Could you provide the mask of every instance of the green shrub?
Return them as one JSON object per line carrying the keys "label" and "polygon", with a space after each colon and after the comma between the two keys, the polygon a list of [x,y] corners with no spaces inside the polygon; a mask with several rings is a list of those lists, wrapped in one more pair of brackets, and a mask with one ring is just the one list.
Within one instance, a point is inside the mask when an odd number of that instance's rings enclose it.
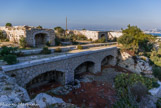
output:
{"label": "green shrub", "polygon": [[123,88],[127,90],[128,85],[129,86],[133,86],[132,85],[138,82],[142,83],[144,85],[149,89],[153,88],[153,82],[157,82],[157,80],[153,78],[144,77],[144,76],[137,74],[127,74],[123,73],[121,74],[116,76],[115,80],[114,78],[115,88],[118,89],[123,89]]}
{"label": "green shrub", "polygon": [[59,47],[55,49],[55,52],[62,52],[61,47],[60,49]]}
{"label": "green shrub", "polygon": [[156,108],[161,108],[161,98],[159,98],[156,103]]}
{"label": "green shrub", "polygon": [[40,26],[35,27],[38,29],[43,29],[43,27],[39,25]]}
{"label": "green shrub", "polygon": [[47,46],[51,46],[51,44],[48,40],[46,43]]}
{"label": "green shrub", "polygon": [[16,64],[17,62],[17,56],[15,55],[8,54],[10,55],[5,55],[3,58],[3,60],[7,62],[7,64],[12,65],[12,64]]}
{"label": "green shrub", "polygon": [[47,46],[43,47],[43,50],[40,52],[43,54],[51,54],[51,50],[49,50]]}
{"label": "green shrub", "polygon": [[122,44],[123,46],[122,48],[128,49],[132,49],[135,53],[144,52],[150,52],[153,48],[154,43],[156,38],[152,35],[148,34],[145,34],[145,33],[141,31],[141,29],[136,26],[132,26],[128,25],[128,28],[123,30],[122,28],[122,31],[123,35],[117,39],[118,43]]}
{"label": "green shrub", "polygon": [[10,23],[6,23],[6,25],[4,26],[8,27],[12,27],[12,24]]}
{"label": "green shrub", "polygon": [[83,48],[83,46],[79,45],[77,45],[77,49],[82,50]]}
{"label": "green shrub", "polygon": [[10,47],[4,46],[1,48],[0,55],[3,56],[10,54],[15,55],[16,55],[16,52],[18,48],[16,47]]}
{"label": "green shrub", "polygon": [[134,84],[130,87],[130,90],[133,96],[136,97],[137,102],[140,102],[142,97],[146,96],[148,92],[148,90],[146,86],[139,82],[138,82]]}
{"label": "green shrub", "polygon": [[153,66],[153,75],[160,80],[161,80],[161,67]]}
{"label": "green shrub", "polygon": [[86,39],[88,38],[83,35],[77,35],[77,40],[88,40]]}
{"label": "green shrub", "polygon": [[136,100],[136,99],[132,94],[128,88],[128,93],[126,95],[122,95],[125,93],[123,91],[119,91],[118,96],[118,100],[114,103],[113,108],[139,108],[139,105],[137,101]]}
{"label": "green shrub", "polygon": [[20,45],[20,47],[25,48],[27,47],[27,43],[26,38],[22,36],[19,41]]}
{"label": "green shrub", "polygon": [[95,43],[105,43],[106,42],[106,38],[104,37],[103,37],[95,41],[93,42]]}
{"label": "green shrub", "polygon": [[154,88],[158,88],[160,86],[157,82],[153,82],[152,84]]}
{"label": "green shrub", "polygon": [[57,46],[61,44],[61,42],[59,38],[57,36],[55,39],[55,45]]}

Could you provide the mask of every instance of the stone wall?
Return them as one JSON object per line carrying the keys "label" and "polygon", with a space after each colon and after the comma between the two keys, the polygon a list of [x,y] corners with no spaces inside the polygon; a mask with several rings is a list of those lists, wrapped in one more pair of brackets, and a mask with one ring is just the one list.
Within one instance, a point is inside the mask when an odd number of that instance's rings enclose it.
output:
{"label": "stone wall", "polygon": [[19,43],[20,38],[22,37],[26,37],[26,39],[28,46],[32,46],[35,47],[35,35],[40,34],[40,33],[45,34],[46,38],[46,43],[47,41],[51,42],[51,45],[55,45],[55,35],[54,30],[50,29],[38,29],[34,27],[22,26],[15,26],[11,27],[0,27],[0,31],[1,30],[6,34],[8,39],[10,40],[8,41],[15,42]]}
{"label": "stone wall", "polygon": [[116,63],[117,49],[116,47],[112,47],[110,48],[106,48],[100,49],[93,51],[88,51],[82,52],[66,55],[59,56],[55,57],[46,58],[38,60],[35,60],[27,62],[17,64],[9,66],[2,66],[3,71],[10,76],[14,76],[17,80],[17,83],[23,87],[32,80],[39,75],[45,73],[49,71],[58,71],[64,73],[65,77],[64,78],[64,84],[74,81],[74,73],[75,69],[83,63],[86,62],[93,62],[94,64],[93,73],[96,73],[101,71],[101,64],[105,57],[109,56],[109,55],[114,57],[110,62],[111,65],[115,65]]}
{"label": "stone wall", "polygon": [[1,30],[6,34],[8,39],[10,40],[8,41],[15,42],[19,42],[19,40],[22,36],[26,36],[26,32],[24,27],[22,26],[17,26],[13,27],[0,27],[0,31]]}
{"label": "stone wall", "polygon": [[66,32],[69,34],[74,34],[79,35],[83,35],[87,37],[87,39],[92,39],[94,41],[100,39],[102,35],[104,35],[107,41],[107,32],[100,31],[96,31],[84,30],[70,30]]}
{"label": "stone wall", "polygon": [[117,38],[123,35],[123,33],[121,32],[108,32],[108,38],[110,39]]}

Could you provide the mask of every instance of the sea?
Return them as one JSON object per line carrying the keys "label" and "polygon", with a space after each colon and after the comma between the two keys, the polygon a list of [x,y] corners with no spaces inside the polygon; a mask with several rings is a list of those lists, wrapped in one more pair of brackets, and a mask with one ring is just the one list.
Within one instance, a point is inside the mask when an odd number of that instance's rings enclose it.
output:
{"label": "sea", "polygon": [[161,37],[161,33],[149,33],[155,36],[157,36]]}

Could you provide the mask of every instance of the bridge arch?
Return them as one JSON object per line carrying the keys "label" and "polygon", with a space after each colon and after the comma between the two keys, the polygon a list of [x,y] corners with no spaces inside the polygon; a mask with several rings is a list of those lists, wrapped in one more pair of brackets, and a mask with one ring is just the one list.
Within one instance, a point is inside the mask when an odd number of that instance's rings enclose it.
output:
{"label": "bridge arch", "polygon": [[74,70],[74,78],[79,78],[80,75],[86,72],[90,72],[94,73],[95,63],[92,61],[86,61],[82,63],[77,66]]}
{"label": "bridge arch", "polygon": [[40,32],[35,32],[33,35],[33,41],[34,39],[33,44],[36,48],[38,46],[43,46],[50,40],[50,36],[48,32],[44,31],[38,31]]}
{"label": "bridge arch", "polygon": [[65,73],[61,71],[58,71],[54,70],[52,71],[48,71],[44,73],[39,74],[36,76],[35,76],[27,82],[25,86],[27,89],[34,88],[39,86],[44,85],[48,83],[51,83],[52,81],[52,84],[64,84],[65,82]]}
{"label": "bridge arch", "polygon": [[114,60],[114,56],[110,55],[108,55],[104,57],[101,62],[101,66],[110,65],[112,65]]}

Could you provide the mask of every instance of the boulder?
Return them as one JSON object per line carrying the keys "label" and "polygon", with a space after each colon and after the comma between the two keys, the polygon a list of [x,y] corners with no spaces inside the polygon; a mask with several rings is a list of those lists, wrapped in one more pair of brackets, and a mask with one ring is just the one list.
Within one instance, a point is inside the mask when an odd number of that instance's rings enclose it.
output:
{"label": "boulder", "polygon": [[44,93],[41,93],[37,95],[34,99],[27,103],[18,105],[17,108],[28,108],[32,107],[45,108],[49,107],[51,105],[58,103],[64,103],[64,101],[60,98],[53,97],[49,95]]}

